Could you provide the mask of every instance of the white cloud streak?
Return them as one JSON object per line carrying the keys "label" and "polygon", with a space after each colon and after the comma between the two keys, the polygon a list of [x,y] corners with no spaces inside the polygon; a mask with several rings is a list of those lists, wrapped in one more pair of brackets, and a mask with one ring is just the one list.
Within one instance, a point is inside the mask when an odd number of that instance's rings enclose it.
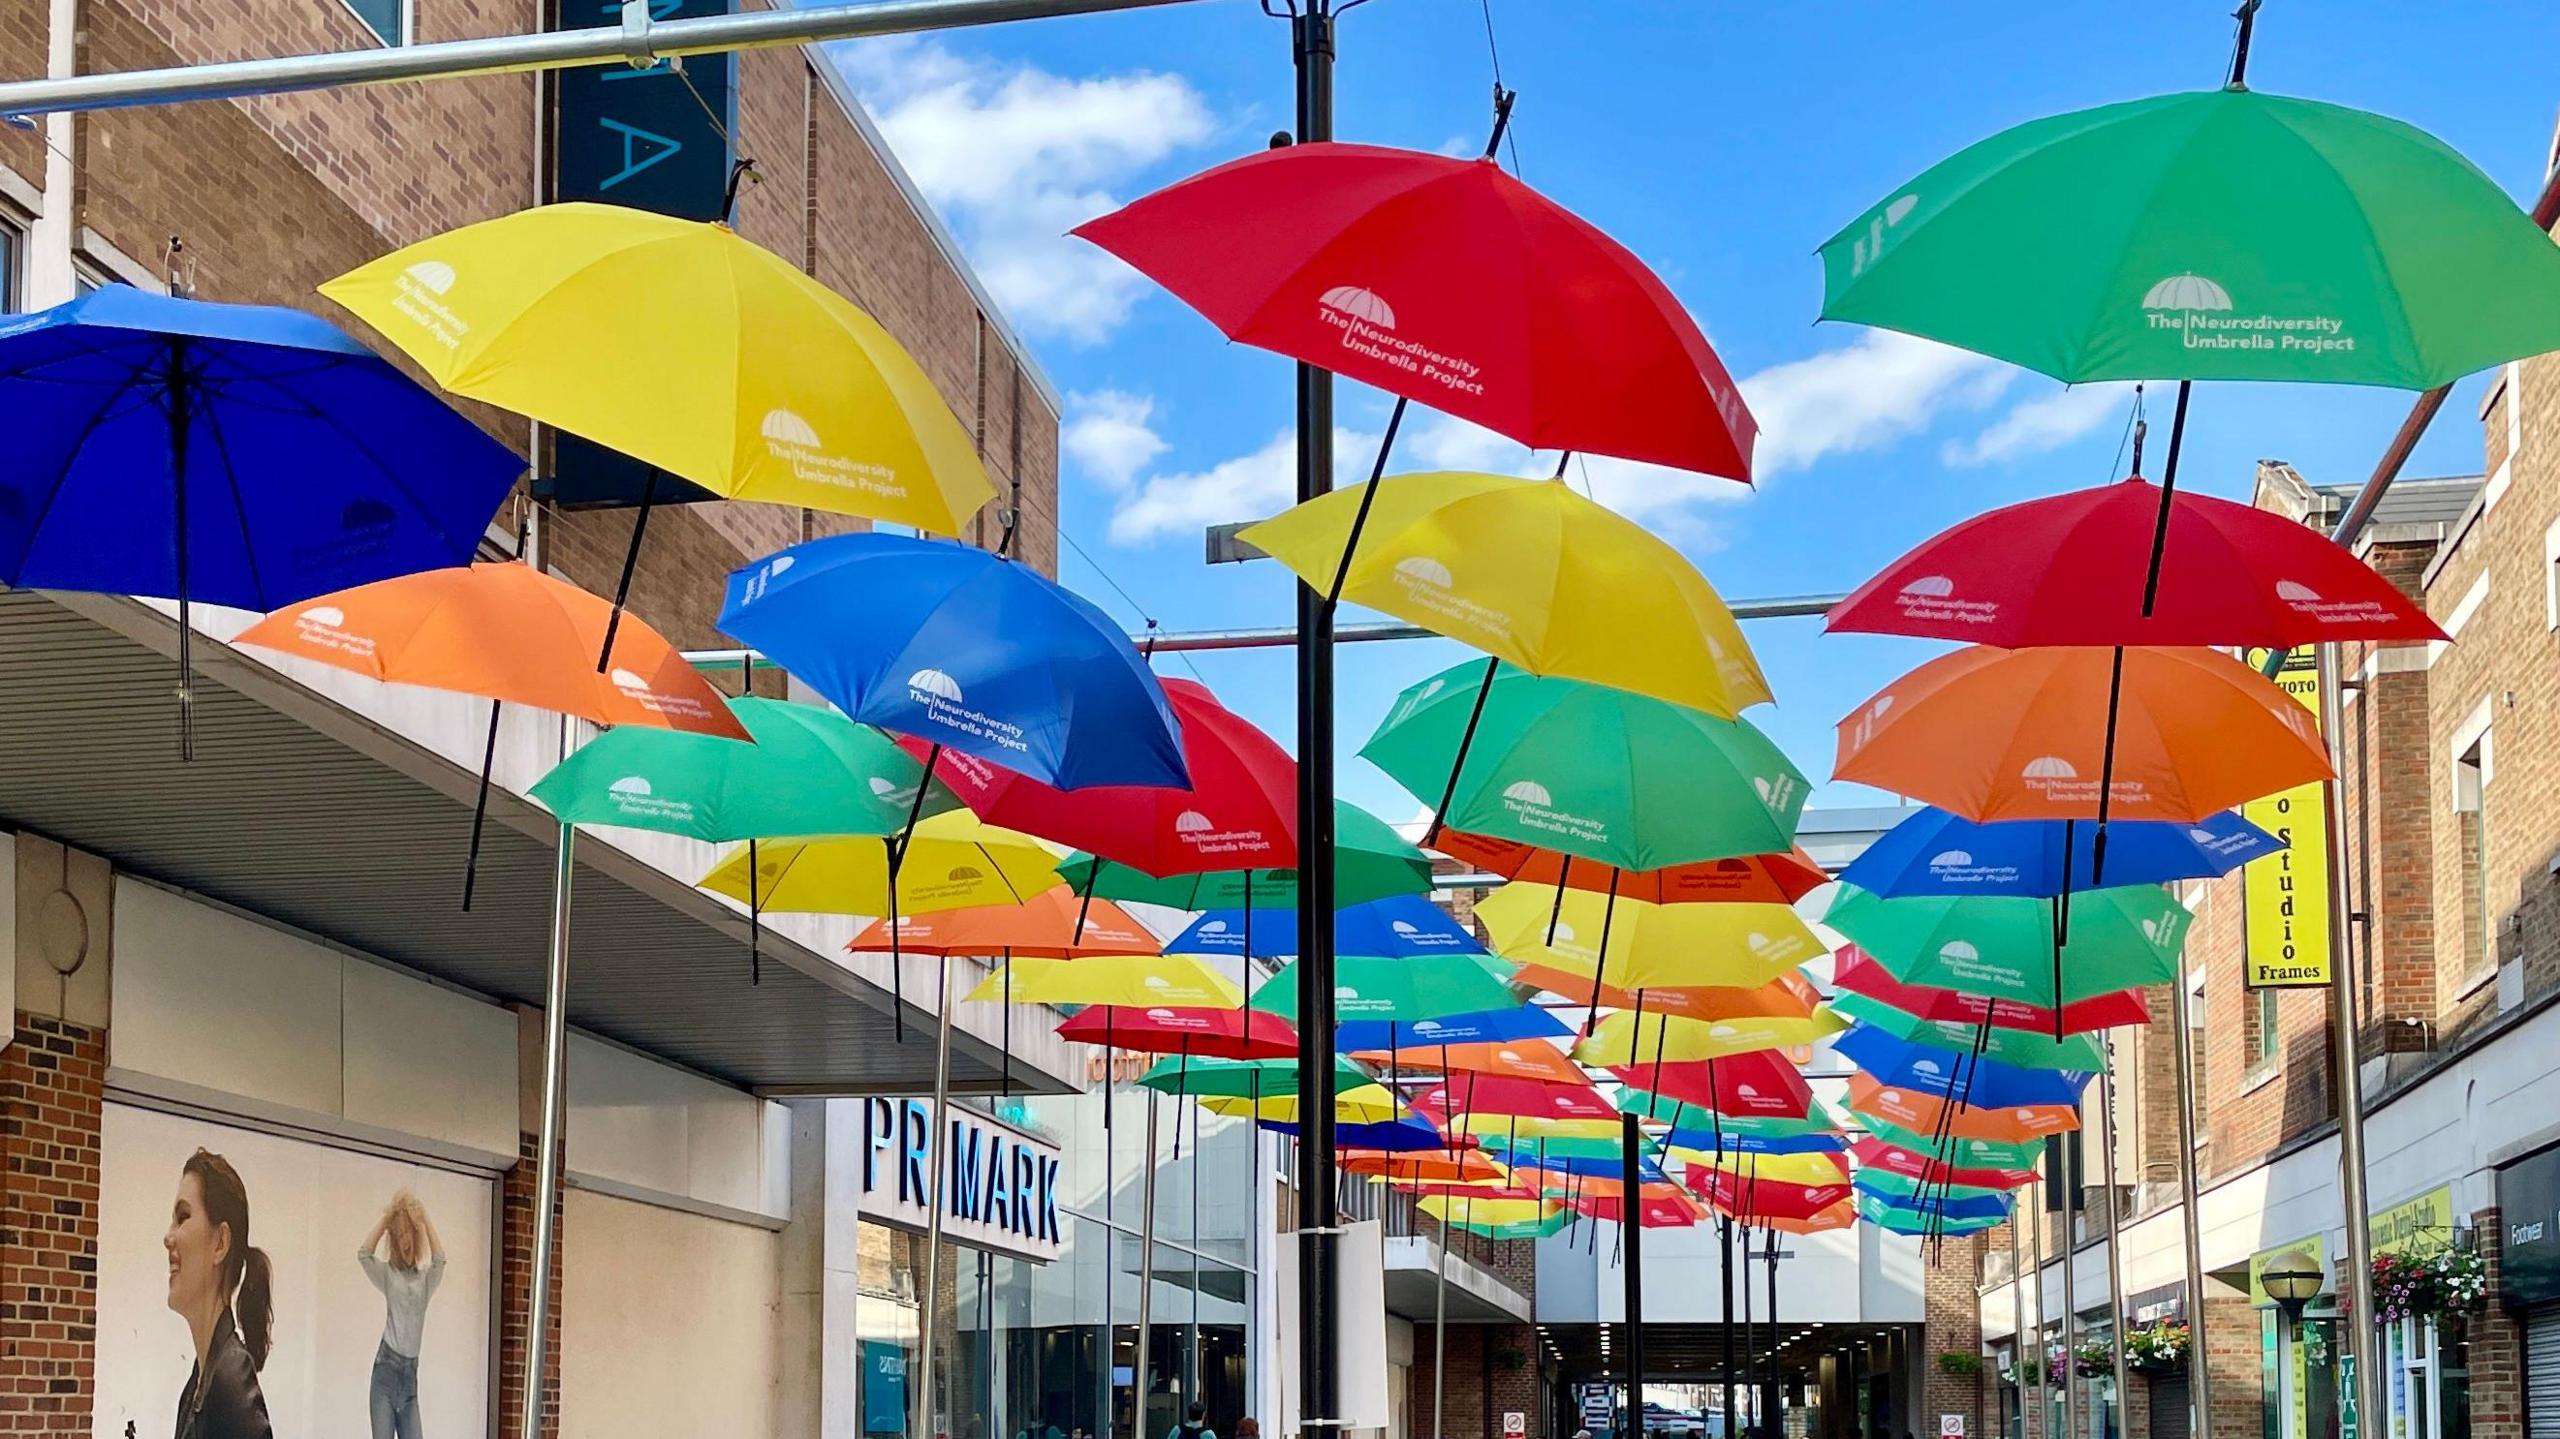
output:
{"label": "white cloud streak", "polygon": [[1169,449],[1168,443],[1152,428],[1155,398],[1112,389],[1072,393],[1067,397],[1066,416],[1061,428],[1061,447],[1078,473],[1115,493],[1126,492],[1137,475]]}
{"label": "white cloud streak", "polygon": [[1972,437],[1947,443],[1942,450],[1942,460],[1950,467],[1964,468],[2009,463],[2050,453],[2078,440],[2111,419],[2125,414],[2132,386],[2121,384],[2096,384],[2064,389],[2019,402],[1996,422]]}

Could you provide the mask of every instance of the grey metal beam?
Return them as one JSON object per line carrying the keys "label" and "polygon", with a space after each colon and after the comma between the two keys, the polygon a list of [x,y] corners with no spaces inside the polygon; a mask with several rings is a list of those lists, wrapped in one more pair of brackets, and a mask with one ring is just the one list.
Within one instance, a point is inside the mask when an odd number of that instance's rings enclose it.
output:
{"label": "grey metal beam", "polygon": [[12,118],[439,79],[604,65],[647,65],[688,55],[803,44],[1180,4],[1192,0],[883,0],[869,4],[786,8],[699,19],[649,22],[644,4],[621,26],[494,36],[418,45],[0,82],[0,117]]}

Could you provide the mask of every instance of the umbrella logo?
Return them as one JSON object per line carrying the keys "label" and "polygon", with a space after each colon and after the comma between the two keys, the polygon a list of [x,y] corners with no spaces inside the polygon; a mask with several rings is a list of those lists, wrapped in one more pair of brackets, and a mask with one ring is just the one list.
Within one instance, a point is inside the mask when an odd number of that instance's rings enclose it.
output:
{"label": "umbrella logo", "polygon": [[1549,791],[1541,784],[1533,780],[1524,779],[1511,783],[1503,792],[1506,799],[1525,805],[1543,808],[1552,807],[1552,798]]}
{"label": "umbrella logo", "polygon": [[404,275],[422,288],[440,297],[449,292],[457,277],[456,271],[450,264],[433,260],[422,260],[407,266]]}
{"label": "umbrella logo", "polygon": [[789,410],[777,408],[766,413],[760,424],[760,435],[777,446],[794,446],[814,449],[822,446],[822,440],[813,425],[803,417]]}
{"label": "umbrella logo", "polygon": [[1161,1008],[1152,1008],[1145,1012],[1147,1018],[1161,1022],[1168,1022],[1173,1020],[1177,1017],[1172,1010]]}
{"label": "umbrella logo", "polygon": [[2319,593],[2308,586],[2289,579],[2279,579],[2274,588],[2279,598],[2296,605],[2315,603],[2322,598]]}
{"label": "umbrella logo", "polygon": [[608,787],[611,793],[622,796],[645,798],[653,795],[653,787],[649,779],[642,775],[630,775],[615,781]]}
{"label": "umbrella logo", "polygon": [[765,596],[772,582],[796,564],[795,556],[781,554],[773,557],[750,577],[744,587],[741,599],[741,604],[752,604]]}
{"label": "umbrella logo", "polygon": [[408,266],[394,282],[393,308],[426,330],[430,336],[449,350],[456,349],[472,327],[444,303],[444,296],[456,280],[456,271],[447,263],[423,259]]}
{"label": "umbrella logo", "polygon": [[955,706],[963,701],[963,691],[958,682],[949,674],[938,669],[928,668],[916,671],[908,677],[907,684],[913,696],[929,706],[934,699]]}
{"label": "umbrella logo", "polygon": [[2021,770],[2022,778],[2029,780],[2073,779],[2077,777],[2077,770],[2066,758],[2047,755],[2030,760]]}
{"label": "umbrella logo", "polygon": [[2152,285],[2143,297],[2142,307],[2147,309],[2197,311],[2230,311],[2233,307],[2230,295],[2219,283],[2189,272],[2164,278]]}
{"label": "umbrella logo", "polygon": [[1781,774],[1774,776],[1753,776],[1753,785],[1763,804],[1772,810],[1785,810],[1797,799],[1800,786],[1798,780],[1792,775]]}
{"label": "umbrella logo", "polygon": [[1759,1093],[1755,1086],[1745,1083],[1736,1085],[1736,1096],[1747,1099],[1759,1098]]}
{"label": "umbrella logo", "polygon": [[1860,275],[1881,258],[1889,230],[1899,226],[1920,203],[1916,194],[1904,194],[1889,202],[1868,219],[1866,232],[1853,240],[1851,273],[1853,278]]}
{"label": "umbrella logo", "polygon": [[1391,922],[1391,930],[1398,935],[1410,936],[1420,933],[1419,928],[1410,922],[1399,919]]}
{"label": "umbrella logo", "polygon": [[1353,987],[1345,985],[1336,985],[1334,994],[1337,1001],[1358,1001],[1361,997],[1359,991]]}
{"label": "umbrella logo", "polygon": [[1173,828],[1177,834],[1188,835],[1204,833],[1214,830],[1214,824],[1209,818],[1195,810],[1184,810],[1173,820]]}
{"label": "umbrella logo", "polygon": [[1217,919],[1209,919],[1199,925],[1196,932],[1201,935],[1224,934],[1229,928],[1227,922]]}
{"label": "umbrella logo", "polygon": [[891,498],[904,498],[908,490],[890,466],[829,452],[815,427],[804,417],[786,408],[776,408],[763,415],[758,428],[771,457],[789,469],[793,477],[802,482],[860,491]]}
{"label": "umbrella logo", "polygon": [[1447,566],[1438,560],[1423,556],[1412,556],[1398,562],[1394,569],[1400,578],[1414,583],[1446,589],[1453,585],[1453,577]]}
{"label": "umbrella logo", "polygon": [[1516,1063],[1525,1062],[1522,1055],[1518,1051],[1508,1048],[1502,1048],[1497,1051],[1497,1056],[1501,1061]]}
{"label": "umbrella logo", "polygon": [[1147,988],[1157,990],[1167,990],[1173,987],[1171,981],[1162,976],[1154,975],[1149,975],[1142,978],[1142,984]]}
{"label": "umbrella logo", "polygon": [[1940,1067],[1936,1061],[1924,1058],[1913,1061],[1911,1068],[1915,1073],[1933,1075],[1941,1073]]}
{"label": "umbrella logo", "polygon": [[1882,718],[1894,704],[1894,697],[1890,692],[1877,695],[1867,708],[1860,714],[1850,733],[1849,740],[1853,748],[1863,747],[1875,737]]}
{"label": "umbrella logo", "polygon": [[1952,963],[1968,963],[1978,960],[1980,956],[1977,948],[1970,942],[1958,939],[1947,942],[1938,952],[1940,959]]}
{"label": "umbrella logo", "polygon": [[1359,286],[1343,285],[1326,289],[1318,299],[1321,306],[1385,330],[1395,330],[1397,322],[1394,310],[1385,300],[1372,291]]}
{"label": "umbrella logo", "polygon": [[1416,1022],[1411,1026],[1416,1033],[1437,1033],[1444,1027],[1438,1021],[1425,1019]]}
{"label": "umbrella logo", "polygon": [[954,883],[975,883],[985,878],[983,871],[973,866],[963,865],[953,867],[948,873],[948,879]]}
{"label": "umbrella logo", "polygon": [[1930,860],[1930,868],[1937,869],[1963,868],[1972,866],[1974,860],[1970,853],[1962,850],[1949,850],[1939,853]]}
{"label": "umbrella logo", "polygon": [[2188,833],[2191,839],[2201,844],[2212,845],[2218,843],[2219,838],[2213,831],[2200,827],[2194,827],[2189,829]]}
{"label": "umbrella logo", "polygon": [[885,776],[873,776],[868,779],[868,787],[875,798],[892,803],[903,803],[913,800],[917,786],[902,786]]}
{"label": "umbrella logo", "polygon": [[301,612],[299,618],[306,623],[334,628],[343,626],[345,619],[343,610],[335,606],[322,605],[308,608]]}
{"label": "umbrella logo", "polygon": [[1575,931],[1571,925],[1559,921],[1552,928],[1553,938],[1558,948],[1570,945],[1576,937]]}
{"label": "umbrella logo", "polygon": [[1944,598],[1953,594],[1955,586],[1951,578],[1944,576],[1927,576],[1912,580],[1901,588],[1901,595],[1916,598]]}
{"label": "umbrella logo", "polygon": [[610,672],[610,680],[617,689],[636,695],[646,695],[652,688],[648,678],[628,669],[617,667]]}

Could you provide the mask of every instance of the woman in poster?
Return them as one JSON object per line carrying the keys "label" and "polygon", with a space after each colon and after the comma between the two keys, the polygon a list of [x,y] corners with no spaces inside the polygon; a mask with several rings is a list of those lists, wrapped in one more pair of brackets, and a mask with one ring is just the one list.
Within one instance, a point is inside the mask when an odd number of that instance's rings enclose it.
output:
{"label": "woman in poster", "polygon": [[272,1343],[271,1273],[267,1255],[250,1245],[249,1207],[244,1182],[225,1158],[200,1148],[184,1163],[169,1226],[162,1240],[168,1263],[168,1307],[188,1323],[195,1349],[195,1365],[179,1398],[172,1439],[273,1439],[258,1375]]}
{"label": "woman in poster", "polygon": [[370,1281],[385,1296],[385,1324],[372,1372],[370,1410],[372,1439],[424,1439],[418,1396],[418,1365],[427,1308],[442,1281],[446,1267],[446,1252],[420,1201],[406,1189],[397,1192],[360,1247],[357,1260]]}

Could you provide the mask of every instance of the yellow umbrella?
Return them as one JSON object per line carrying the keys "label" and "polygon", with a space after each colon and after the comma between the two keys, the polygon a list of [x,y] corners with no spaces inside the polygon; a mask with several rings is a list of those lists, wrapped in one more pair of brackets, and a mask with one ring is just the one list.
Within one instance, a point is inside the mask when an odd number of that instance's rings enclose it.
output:
{"label": "yellow umbrella", "polygon": [[[1374,1084],[1336,1092],[1334,1113],[1337,1123],[1389,1123],[1409,1117],[1411,1113],[1382,1085]],[[1293,1124],[1299,1122],[1299,1099],[1296,1095],[1264,1096],[1258,1100],[1242,1097],[1204,1095],[1194,1099],[1206,1111],[1225,1117],[1248,1117],[1276,1123]]]}
{"label": "yellow umbrella", "polygon": [[1671,545],[1558,481],[1455,472],[1400,476],[1330,493],[1245,530],[1241,537],[1276,558],[1314,587],[1446,635],[1537,674],[1590,681],[1724,716],[1770,699],[1769,688],[1731,612],[1695,567]]}
{"label": "yellow umbrella", "polygon": [[1448,1118],[1447,1127],[1482,1138],[1516,1139],[1601,1139],[1616,1141],[1622,1138],[1622,1120],[1587,1118],[1558,1118],[1487,1113],[1461,1112]]}
{"label": "yellow umbrella", "polygon": [[697,885],[765,911],[887,916],[1020,903],[1059,884],[1055,854],[1032,838],[983,823],[966,810],[953,810],[918,822],[898,868],[894,895],[889,887],[889,837],[851,837],[761,842],[754,857],[755,887],[749,892],[749,848],[736,847]]}
{"label": "yellow umbrella", "polygon": [[727,228],[612,205],[572,203],[539,207],[454,230],[396,251],[320,287],[419,363],[444,389],[538,419],[622,452],[724,498],[757,500],[869,517],[954,535],[994,493],[968,433],[916,362],[877,321],[788,262]]}
{"label": "yellow umbrella", "polygon": [[1718,1170],[1776,1184],[1833,1185],[1841,1183],[1845,1173],[1836,1156],[1824,1153],[1775,1155],[1763,1154],[1718,1154],[1674,1144],[1668,1152],[1693,1166]]}
{"label": "yellow umbrella", "polygon": [[1506,1198],[1492,1199],[1469,1195],[1427,1195],[1415,1202],[1422,1213],[1448,1222],[1488,1225],[1534,1224],[1561,1212],[1562,1204],[1542,1199]]}
{"label": "yellow umbrella", "polygon": [[[1620,989],[1721,987],[1750,988],[1764,985],[1827,951],[1791,908],[1777,904],[1650,904],[1574,888],[1559,895],[1554,887],[1513,882],[1479,902],[1474,911],[1498,953],[1518,963],[1559,970]],[[1600,947],[1605,932],[1607,953],[1604,967]]]}
{"label": "yellow umbrella", "polygon": [[1173,1009],[1240,1008],[1245,998],[1241,990],[1194,955],[1130,955],[1063,960],[1017,957],[965,997],[969,1000],[1010,1000],[1017,1003],[1104,1005]]}
{"label": "yellow umbrella", "polygon": [[1716,1059],[1736,1054],[1808,1045],[1849,1026],[1826,1006],[1806,1017],[1776,1016],[1743,1017],[1714,1021],[1623,1011],[1607,1016],[1573,1049],[1573,1059],[1590,1065],[1635,1065],[1647,1062],[1683,1063]]}

